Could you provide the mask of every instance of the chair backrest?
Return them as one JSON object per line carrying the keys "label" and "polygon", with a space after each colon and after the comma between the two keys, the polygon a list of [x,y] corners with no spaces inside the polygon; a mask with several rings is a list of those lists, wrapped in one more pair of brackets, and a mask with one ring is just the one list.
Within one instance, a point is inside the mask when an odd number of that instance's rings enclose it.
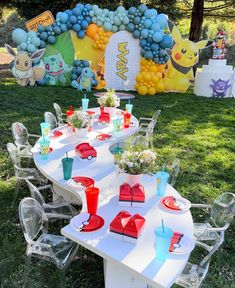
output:
{"label": "chair backrest", "polygon": [[157,121],[157,119],[159,115],[161,112],[161,110],[156,110],[153,115],[152,118]]}
{"label": "chair backrest", "polygon": [[61,108],[57,103],[53,103],[53,106],[55,110],[58,121],[58,122],[62,121],[62,112]]}
{"label": "chair backrest", "polygon": [[8,143],[7,145],[7,149],[10,157],[13,163],[14,167],[15,169],[16,167],[14,166],[20,166],[20,161],[19,152],[16,146],[12,143]]}
{"label": "chair backrest", "polygon": [[45,122],[47,122],[49,125],[50,130],[51,130],[55,129],[58,125],[57,126],[57,122],[56,118],[53,113],[49,112],[45,112],[44,114],[44,118]]}
{"label": "chair backrest", "polygon": [[28,143],[28,139],[29,137],[27,129],[23,124],[19,122],[16,122],[12,124],[11,129],[13,138],[16,145],[27,145]]}
{"label": "chair backrest", "polygon": [[174,186],[175,182],[180,170],[180,160],[177,158],[169,158],[171,159],[167,159],[163,165],[162,170],[168,173],[169,175],[168,183],[173,186]]}
{"label": "chair backrest", "polygon": [[24,236],[27,242],[27,243],[31,244],[38,235],[43,228],[43,222],[48,219],[47,218],[45,213],[41,206],[35,199],[31,198],[27,197],[29,198],[25,198],[20,202],[19,207],[19,217],[21,225],[23,230]]}
{"label": "chair backrest", "polygon": [[219,197],[215,199],[212,205],[211,212],[211,217],[214,223],[217,227],[222,227],[226,225],[227,224],[229,225],[231,222],[234,216],[235,198],[235,194],[231,193],[224,193],[219,196]]}
{"label": "chair backrest", "polygon": [[44,199],[42,195],[35,185],[31,184],[33,183],[31,182],[27,179],[24,180],[27,182],[28,187],[30,191],[31,197],[34,199],[41,205],[45,204],[45,203]]}

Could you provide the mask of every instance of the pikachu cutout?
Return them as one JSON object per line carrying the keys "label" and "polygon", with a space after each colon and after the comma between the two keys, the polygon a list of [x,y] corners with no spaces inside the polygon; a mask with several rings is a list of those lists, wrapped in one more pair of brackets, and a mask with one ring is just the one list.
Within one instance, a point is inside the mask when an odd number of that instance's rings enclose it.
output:
{"label": "pikachu cutout", "polygon": [[199,49],[205,48],[208,41],[207,40],[203,40],[196,43],[182,38],[180,32],[172,22],[168,20],[169,31],[171,31],[173,40],[175,42],[171,50],[166,48],[167,54],[171,57],[166,64],[162,74],[162,83],[166,91],[186,92],[190,85],[190,81],[194,80],[193,70],[193,66],[198,62],[199,56]]}

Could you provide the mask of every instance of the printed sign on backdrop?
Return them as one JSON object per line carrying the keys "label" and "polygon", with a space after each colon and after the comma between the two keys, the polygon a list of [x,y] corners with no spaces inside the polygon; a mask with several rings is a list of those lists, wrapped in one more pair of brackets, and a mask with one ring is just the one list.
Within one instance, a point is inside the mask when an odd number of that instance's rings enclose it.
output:
{"label": "printed sign on backdrop", "polygon": [[107,84],[106,87],[111,88],[117,90],[135,90],[135,76],[139,73],[140,63],[140,51],[139,40],[134,39],[131,33],[125,31],[121,31],[114,34],[110,39],[109,43],[106,48],[105,53],[105,79]]}
{"label": "printed sign on backdrop", "polygon": [[54,23],[55,21],[55,20],[52,14],[49,10],[47,10],[39,15],[28,21],[27,21],[25,25],[28,31],[33,30],[36,32],[38,31],[38,27],[39,25],[48,26]]}

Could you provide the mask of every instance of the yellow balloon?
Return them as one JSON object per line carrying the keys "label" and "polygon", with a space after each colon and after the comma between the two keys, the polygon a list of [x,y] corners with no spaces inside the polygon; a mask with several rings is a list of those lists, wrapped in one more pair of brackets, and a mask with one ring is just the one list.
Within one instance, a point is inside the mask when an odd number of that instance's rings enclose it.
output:
{"label": "yellow balloon", "polygon": [[161,93],[159,92],[163,92],[165,88],[162,80],[160,80],[158,84],[156,86],[156,92]]}
{"label": "yellow balloon", "polygon": [[141,95],[146,95],[148,92],[148,90],[146,86],[140,86],[138,90],[138,93]]}
{"label": "yellow balloon", "polygon": [[157,94],[156,93],[156,89],[154,87],[150,87],[148,91],[148,94],[153,95]]}

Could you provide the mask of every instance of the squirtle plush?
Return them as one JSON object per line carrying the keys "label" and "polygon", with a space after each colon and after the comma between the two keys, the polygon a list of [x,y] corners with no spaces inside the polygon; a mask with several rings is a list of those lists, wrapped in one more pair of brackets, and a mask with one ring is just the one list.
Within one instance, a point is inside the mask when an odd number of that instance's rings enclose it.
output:
{"label": "squirtle plush", "polygon": [[73,80],[71,84],[72,86],[73,87],[81,91],[81,90],[85,89],[87,91],[91,91],[91,86],[95,84],[95,82],[93,78],[93,72],[90,68],[86,67],[82,69],[82,71],[81,75],[78,79],[78,81],[74,80]]}

